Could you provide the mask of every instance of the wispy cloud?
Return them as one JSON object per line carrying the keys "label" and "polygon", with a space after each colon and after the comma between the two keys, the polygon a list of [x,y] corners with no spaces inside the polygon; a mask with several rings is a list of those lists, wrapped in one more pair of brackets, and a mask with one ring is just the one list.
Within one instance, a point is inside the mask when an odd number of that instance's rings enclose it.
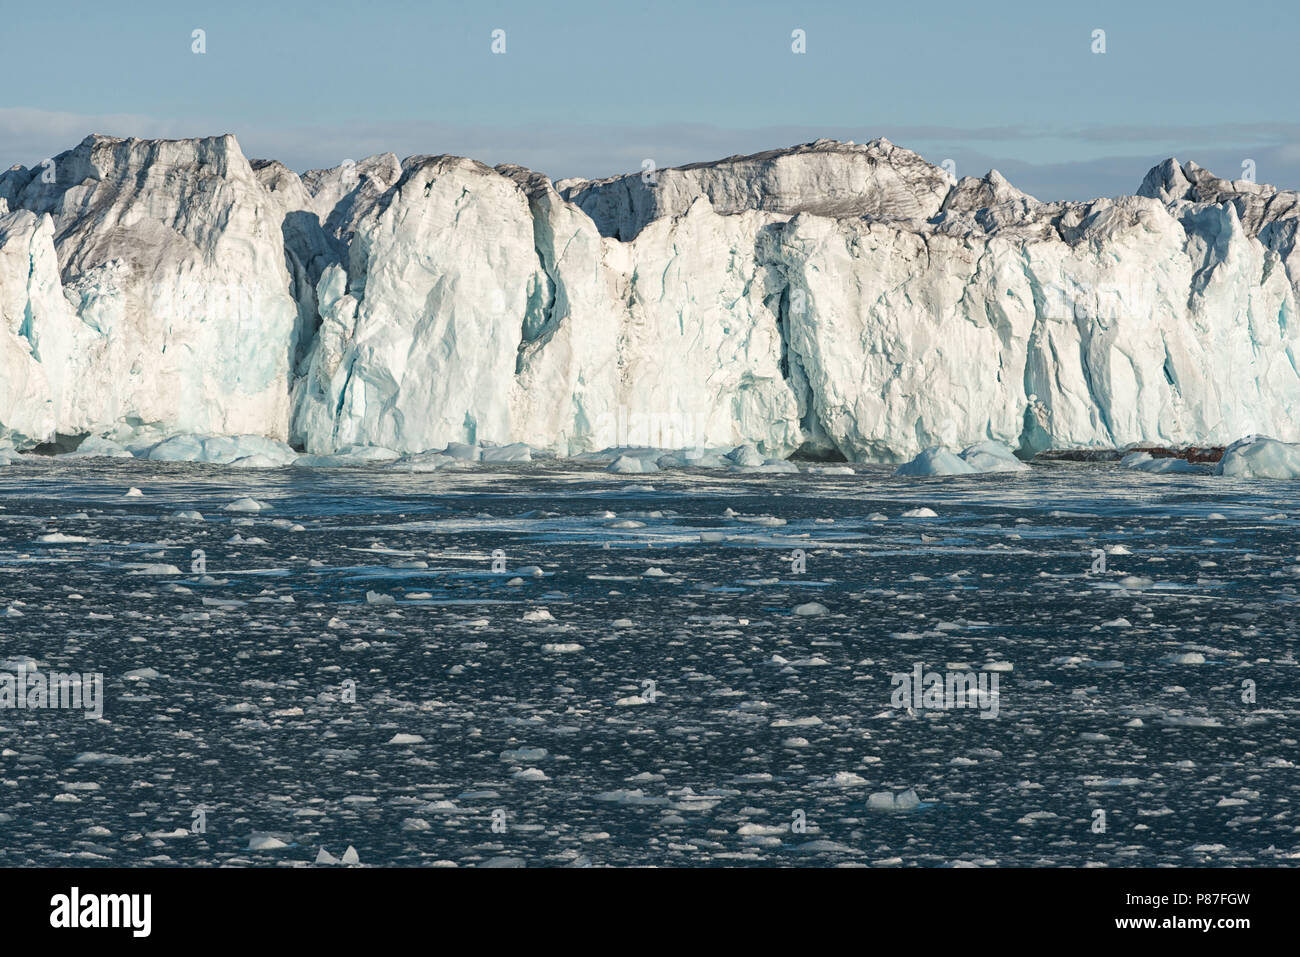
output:
{"label": "wispy cloud", "polygon": [[1063,138],[1092,142],[1120,142],[1124,143],[1171,140],[1210,142],[1293,142],[1300,141],[1300,123],[1261,122],[1205,125],[1113,125],[1086,127],[1068,130],[1061,134]]}
{"label": "wispy cloud", "polygon": [[[513,162],[556,177],[598,177],[638,171],[646,158],[664,167],[787,146],[824,137],[861,142],[882,135],[938,164],[952,157],[960,175],[980,175],[995,167],[1023,190],[1044,200],[1093,198],[1134,192],[1148,169],[1169,155],[1193,160],[1229,178],[1240,176],[1243,160],[1254,159],[1260,181],[1290,188],[1300,187],[1300,123],[1248,123],[1219,126],[1114,126],[1051,130],[1015,126],[963,127],[928,125],[832,126],[776,125],[736,130],[705,124],[614,126],[570,123],[539,123],[514,127],[453,125],[422,122],[361,122],[340,125],[263,127],[240,126],[220,116],[186,118],[182,121],[130,114],[94,115],[0,107],[0,164],[33,164],[73,146],[92,131],[119,136],[176,137],[235,132],[247,156],[277,159],[297,170],[328,166],[382,152],[394,152],[400,157],[420,153],[450,153],[469,156],[490,164]],[[1107,155],[1074,157],[1070,143],[1106,148]],[[1030,161],[1045,153],[1058,159]]]}
{"label": "wispy cloud", "polygon": [[68,149],[93,132],[144,137],[162,137],[188,135],[180,132],[182,127],[142,115],[128,114],[93,115],[68,112],[48,111],[22,107],[0,108],[0,162],[7,166],[18,162],[28,165]]}

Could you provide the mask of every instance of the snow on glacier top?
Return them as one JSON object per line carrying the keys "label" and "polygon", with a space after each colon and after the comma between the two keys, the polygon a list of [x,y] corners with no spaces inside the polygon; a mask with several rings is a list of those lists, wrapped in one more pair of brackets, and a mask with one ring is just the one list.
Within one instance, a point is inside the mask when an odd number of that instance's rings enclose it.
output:
{"label": "snow on glacier top", "polygon": [[684,214],[698,196],[706,196],[716,211],[724,215],[750,209],[793,215],[802,212],[833,218],[864,217],[889,221],[924,222],[937,213],[953,182],[947,172],[881,137],[863,145],[824,139],[798,146],[591,181],[566,179],[555,184],[562,196],[578,205],[595,221],[602,234],[628,241],[654,219]]}

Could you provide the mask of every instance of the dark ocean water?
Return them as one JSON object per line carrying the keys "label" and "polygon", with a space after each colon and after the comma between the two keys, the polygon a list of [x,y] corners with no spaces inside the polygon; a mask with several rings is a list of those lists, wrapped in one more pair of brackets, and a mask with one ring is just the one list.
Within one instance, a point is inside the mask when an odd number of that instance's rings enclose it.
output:
{"label": "dark ocean water", "polygon": [[[1289,865],[1300,859],[1297,628],[1300,493],[1294,483],[1132,473],[1110,465],[1050,465],[1013,475],[904,480],[865,466],[852,475],[768,475],[699,471],[624,477],[554,463],[413,476],[382,469],[238,471],[208,466],[25,460],[0,470],[0,668],[103,674],[102,718],[70,709],[0,709],[0,864],[148,864],[304,866],[353,846],[362,865],[1110,865]],[[999,679],[996,708],[895,708],[892,675],[921,671]],[[266,506],[257,512],[224,510],[245,495]],[[1107,549],[1106,572],[1092,572],[1095,549]]]}

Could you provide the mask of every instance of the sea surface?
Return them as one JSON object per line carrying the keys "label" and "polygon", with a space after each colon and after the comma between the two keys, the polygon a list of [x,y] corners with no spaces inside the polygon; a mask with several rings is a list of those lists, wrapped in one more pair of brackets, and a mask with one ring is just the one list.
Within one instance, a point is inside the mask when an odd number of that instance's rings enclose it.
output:
{"label": "sea surface", "polygon": [[[361,866],[732,866],[1293,865],[1300,860],[1300,669],[1295,658],[1300,577],[1300,484],[1130,472],[1111,464],[1053,463],[1014,474],[907,480],[865,465],[848,474],[681,471],[627,477],[555,462],[416,475],[380,468],[239,470],[199,465],[30,459],[0,469],[0,673],[103,675],[102,716],[83,708],[0,709],[0,865],[332,866],[350,847]],[[998,679],[996,700],[899,704],[900,678],[920,671]]]}

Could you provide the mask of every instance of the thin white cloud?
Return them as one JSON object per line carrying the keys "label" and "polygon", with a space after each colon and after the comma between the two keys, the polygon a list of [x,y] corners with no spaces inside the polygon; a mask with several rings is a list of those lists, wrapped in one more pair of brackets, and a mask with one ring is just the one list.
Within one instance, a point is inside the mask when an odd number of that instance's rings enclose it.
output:
{"label": "thin white cloud", "polygon": [[0,108],[0,163],[5,168],[16,163],[31,165],[72,147],[91,133],[103,133],[109,135],[147,137],[172,137],[186,135],[180,126],[146,116],[133,114],[96,115],[40,110],[22,107]]}
{"label": "thin white cloud", "polygon": [[[881,135],[938,163],[953,157],[960,175],[980,175],[996,167],[1020,188],[1042,199],[1088,199],[1134,192],[1148,169],[1170,154],[1195,161],[1229,178],[1239,175],[1243,158],[1256,160],[1259,181],[1289,188],[1300,186],[1300,132],[1294,124],[1242,124],[1218,127],[1112,127],[1066,131],[1036,131],[1017,126],[970,128],[927,125],[862,127],[776,126],[729,130],[706,124],[674,124],[616,127],[581,124],[541,123],[524,127],[458,126],[421,122],[359,123],[338,126],[242,127],[222,117],[193,117],[180,121],[131,114],[93,115],[18,107],[0,109],[0,169],[16,161],[29,166],[74,146],[91,132],[140,137],[182,137],[234,132],[249,157],[276,159],[299,171],[389,151],[401,157],[421,153],[448,153],[469,156],[489,164],[516,163],[558,178],[581,176],[592,178],[639,171],[644,159],[652,159],[660,168],[797,144],[822,137],[862,142]],[[1027,155],[1070,153],[1065,141],[1115,144],[1114,155],[1029,163]]]}

